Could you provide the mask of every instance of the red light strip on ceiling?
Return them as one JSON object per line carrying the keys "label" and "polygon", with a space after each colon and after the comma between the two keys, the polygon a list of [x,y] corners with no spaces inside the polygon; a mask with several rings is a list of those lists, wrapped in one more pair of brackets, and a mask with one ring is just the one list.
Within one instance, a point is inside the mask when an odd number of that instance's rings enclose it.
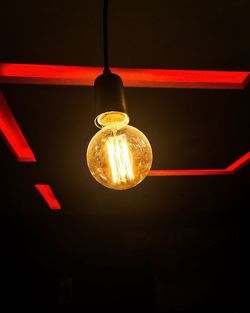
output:
{"label": "red light strip on ceiling", "polygon": [[23,162],[36,162],[36,159],[24,136],[13,115],[1,91],[0,92],[0,132],[18,161]]}
{"label": "red light strip on ceiling", "polygon": [[60,210],[61,208],[61,207],[54,194],[51,188],[48,184],[36,184],[34,185],[50,208],[52,210]]}
{"label": "red light strip on ceiling", "polygon": [[224,169],[196,169],[176,170],[151,170],[148,175],[149,176],[193,176],[212,175],[226,175],[233,174],[243,167],[244,166],[248,164],[250,160],[250,152],[248,152],[240,158],[226,168]]}
{"label": "red light strip on ceiling", "polygon": [[[125,86],[130,87],[174,88],[187,88],[222,89],[243,89],[249,82],[250,72],[216,71],[186,70],[144,69],[114,68],[112,70],[121,76]],[[0,64],[0,83],[27,84],[70,85],[92,86],[97,76],[102,73],[102,68],[98,67],[86,67],[68,66],[46,65],[24,64]],[[35,157],[10,110],[4,97],[0,90],[0,130],[15,155],[19,161],[36,161]],[[250,158],[250,151],[225,169],[198,169],[176,170],[151,170],[147,176],[183,176],[218,175],[233,174],[249,162]],[[61,208],[50,186],[43,184],[36,184],[35,187],[52,210],[60,210]]]}
{"label": "red light strip on ceiling", "polygon": [[[143,69],[121,68],[113,68],[111,69],[121,77],[125,86],[130,87],[172,88],[193,88],[197,89],[201,88],[208,89],[243,89],[249,82],[250,72],[242,71],[215,71],[193,70],[179,70],[157,69]],[[60,85],[71,85],[92,86],[97,76],[101,74],[103,69],[99,67],[62,66],[56,65],[18,64],[0,63],[0,82],[4,83]]]}

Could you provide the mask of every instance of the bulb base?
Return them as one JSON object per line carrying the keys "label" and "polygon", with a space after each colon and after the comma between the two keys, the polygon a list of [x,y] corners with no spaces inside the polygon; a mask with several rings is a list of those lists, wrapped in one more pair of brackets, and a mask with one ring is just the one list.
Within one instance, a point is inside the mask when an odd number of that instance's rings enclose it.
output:
{"label": "bulb base", "polygon": [[96,110],[96,115],[106,112],[115,111],[127,113],[123,84],[121,78],[117,75],[113,73],[109,72],[105,72],[96,78],[94,85],[95,96]]}
{"label": "bulb base", "polygon": [[129,122],[129,118],[127,114],[122,112],[112,111],[111,112],[107,112],[99,114],[96,118],[95,121],[96,128],[97,127],[101,129],[101,128],[109,126],[109,127],[122,126],[127,125]]}

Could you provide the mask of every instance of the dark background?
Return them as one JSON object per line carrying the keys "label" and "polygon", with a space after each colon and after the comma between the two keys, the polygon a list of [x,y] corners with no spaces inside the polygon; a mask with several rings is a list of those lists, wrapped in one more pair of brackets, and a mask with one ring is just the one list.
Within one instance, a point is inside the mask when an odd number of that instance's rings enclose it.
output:
{"label": "dark background", "polygon": [[[102,311],[129,312],[247,312],[249,308],[249,260],[248,256],[249,165],[233,176],[187,177],[149,177],[136,188],[122,192],[109,190],[97,184],[88,172],[85,156],[88,143],[96,131],[94,124],[94,95],[92,87],[12,85],[4,84],[1,88],[16,118],[38,159],[38,163],[18,163],[3,140],[0,141],[0,257],[1,261],[0,274],[1,289],[0,302],[21,307],[44,305],[65,306],[70,311],[78,307],[88,312]],[[228,70],[250,70],[250,44],[249,1],[159,1],[113,1],[110,10],[110,64],[117,67]],[[224,168],[249,150],[249,115],[250,87],[243,90],[203,90],[126,88],[126,97],[132,124],[144,132],[151,142],[154,154],[153,169]],[[18,1],[0,2],[0,62],[102,66],[102,1]],[[35,183],[50,183],[62,207],[62,211],[51,212],[34,187]]]}

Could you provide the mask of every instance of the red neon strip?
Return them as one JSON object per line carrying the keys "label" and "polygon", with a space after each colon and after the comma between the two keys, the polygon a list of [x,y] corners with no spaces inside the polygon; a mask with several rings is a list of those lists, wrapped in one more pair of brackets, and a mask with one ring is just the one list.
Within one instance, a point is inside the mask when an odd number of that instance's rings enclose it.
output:
{"label": "red neon strip", "polygon": [[[112,68],[114,72],[121,76],[125,86],[130,87],[174,88],[194,88],[217,89],[244,89],[245,85],[249,82],[249,76],[250,72],[228,71],[214,71],[192,70],[178,70],[156,69],[142,69],[120,68]],[[0,82],[26,84],[47,84],[51,85],[55,84],[64,85],[79,85],[92,86],[96,77],[102,73],[102,67],[96,67],[65,66],[53,65],[19,64],[14,64],[2,63],[0,66]]]}
{"label": "red neon strip", "polygon": [[46,184],[34,184],[35,188],[39,191],[41,195],[52,211],[53,210],[60,210],[61,208],[61,207],[54,194],[50,186]]}
{"label": "red neon strip", "polygon": [[14,117],[1,91],[0,92],[0,132],[10,148],[18,161],[23,162],[35,162],[36,159],[23,134]]}
{"label": "red neon strip", "polygon": [[247,164],[250,160],[250,152],[247,153],[233,163],[227,167],[227,171],[231,171],[229,172],[234,173],[241,169],[243,166],[247,165]]}
{"label": "red neon strip", "polygon": [[196,169],[176,170],[151,170],[148,175],[149,176],[193,176],[212,175],[224,175],[233,174],[236,172],[248,163],[249,163],[250,159],[250,152],[248,152],[236,161],[224,169]]}

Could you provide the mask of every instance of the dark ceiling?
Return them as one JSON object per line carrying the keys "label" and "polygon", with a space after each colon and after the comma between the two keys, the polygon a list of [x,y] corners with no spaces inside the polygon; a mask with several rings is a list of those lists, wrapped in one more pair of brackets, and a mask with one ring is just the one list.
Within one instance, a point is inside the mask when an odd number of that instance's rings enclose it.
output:
{"label": "dark ceiling", "polygon": [[[10,301],[14,296],[22,303],[69,303],[79,305],[83,308],[99,308],[125,312],[174,312],[215,311],[214,307],[230,312],[246,312],[248,308],[246,282],[249,278],[245,246],[249,233],[245,222],[249,205],[249,165],[234,175],[229,176],[171,177],[149,177],[136,188],[121,192],[109,190],[97,184],[88,172],[85,157],[87,145],[96,131],[93,122],[95,116],[93,87],[14,85],[2,84],[1,89],[39,162],[35,163],[18,163],[4,141],[0,141],[1,199],[0,207],[3,281],[6,288],[1,298]],[[222,70],[250,70],[250,44],[249,1],[141,1],[110,1],[110,62],[113,67]],[[154,154],[153,169],[216,168],[224,168],[250,150],[249,114],[250,88],[242,90],[205,90],[126,88],[126,98],[131,118],[131,124],[143,131],[151,142]],[[98,66],[102,66],[102,1],[63,1],[57,2],[18,1],[1,3],[0,18],[1,39],[0,62]],[[49,183],[62,206],[62,211],[51,212],[34,187],[35,183]]]}

